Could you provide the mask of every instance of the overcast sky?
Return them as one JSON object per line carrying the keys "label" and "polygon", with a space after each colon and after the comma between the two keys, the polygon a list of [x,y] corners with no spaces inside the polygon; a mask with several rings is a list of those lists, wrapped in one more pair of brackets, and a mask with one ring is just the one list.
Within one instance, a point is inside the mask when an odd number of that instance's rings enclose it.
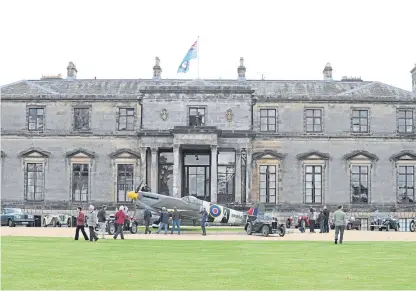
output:
{"label": "overcast sky", "polygon": [[379,81],[411,91],[411,70],[416,62],[416,25],[415,21],[416,1],[412,0],[380,1],[360,0],[338,1],[334,0],[238,1],[227,0],[191,1],[140,1],[44,0],[32,1],[10,0],[1,2],[1,66],[0,85],[24,79],[38,79],[43,75],[56,75],[60,73],[66,78],[66,65],[72,60],[78,68],[78,78],[117,79],[151,78],[155,55],[161,58],[162,78],[197,78],[197,60],[192,60],[188,74],[176,74],[177,69],[192,43],[200,36],[200,79],[220,78],[227,79],[237,78],[237,69],[240,57],[244,57],[247,70],[246,77],[250,79],[260,79],[263,73],[265,79],[302,80],[322,80],[322,70],[327,62],[332,63],[334,79],[339,80],[343,76],[361,76],[363,80]]}

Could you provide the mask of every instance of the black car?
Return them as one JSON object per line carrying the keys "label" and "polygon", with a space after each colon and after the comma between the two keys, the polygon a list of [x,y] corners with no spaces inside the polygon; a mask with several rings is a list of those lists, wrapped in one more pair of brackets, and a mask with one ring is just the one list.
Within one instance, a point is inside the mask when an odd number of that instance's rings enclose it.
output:
{"label": "black car", "polygon": [[378,228],[381,232],[384,228],[387,232],[391,229],[395,229],[393,230],[398,231],[400,227],[399,222],[398,220],[390,216],[383,216],[385,217],[375,216],[377,217],[373,217],[370,223],[370,230],[373,231]]}
{"label": "black car", "polygon": [[254,217],[250,219],[249,218],[245,226],[245,230],[248,235],[250,235],[254,233],[262,233],[266,238],[269,234],[273,234],[276,233],[280,236],[282,237],[285,235],[286,231],[286,227],[284,223],[279,223],[276,218],[264,217]]}
{"label": "black car", "polygon": [[[361,230],[361,221],[360,219],[356,219],[352,217],[352,218],[347,219],[346,229],[349,230],[354,230],[352,229]],[[330,223],[330,227],[332,230],[335,229],[335,225],[334,221],[331,221]]]}

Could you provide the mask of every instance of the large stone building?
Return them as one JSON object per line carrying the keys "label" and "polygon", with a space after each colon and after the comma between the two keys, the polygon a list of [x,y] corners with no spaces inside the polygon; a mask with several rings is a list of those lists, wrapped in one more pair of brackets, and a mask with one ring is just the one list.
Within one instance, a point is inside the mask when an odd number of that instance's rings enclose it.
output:
{"label": "large stone building", "polygon": [[1,179],[2,203],[43,204],[62,209],[92,203],[120,204],[128,200],[125,194],[143,181],[147,182],[153,191],[177,197],[192,195],[214,202],[244,205],[259,201],[287,210],[314,206],[343,204],[359,208],[413,209],[415,204],[416,142],[416,66],[412,71],[413,93],[383,83],[352,78],[333,80],[331,64],[325,66],[322,80],[246,80],[243,58],[237,70],[238,78],[234,80],[174,80],[161,78],[160,60],[156,58],[152,79],[112,80],[76,79],[76,66],[71,62],[67,68],[67,78],[55,77],[43,77],[39,80],[25,80],[3,86],[1,90],[1,160],[2,172]]}

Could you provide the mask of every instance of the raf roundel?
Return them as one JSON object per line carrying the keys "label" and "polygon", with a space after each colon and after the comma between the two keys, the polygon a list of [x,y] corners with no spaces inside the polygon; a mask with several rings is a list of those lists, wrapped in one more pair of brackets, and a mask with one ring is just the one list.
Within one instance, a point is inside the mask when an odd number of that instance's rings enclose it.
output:
{"label": "raf roundel", "polygon": [[221,209],[220,207],[216,205],[212,205],[211,207],[210,205],[210,215],[215,218],[219,217],[221,214]]}

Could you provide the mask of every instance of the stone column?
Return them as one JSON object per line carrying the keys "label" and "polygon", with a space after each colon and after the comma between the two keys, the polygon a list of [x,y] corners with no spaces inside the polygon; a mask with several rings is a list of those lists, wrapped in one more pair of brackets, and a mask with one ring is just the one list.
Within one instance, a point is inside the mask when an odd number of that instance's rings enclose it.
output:
{"label": "stone column", "polygon": [[146,172],[147,166],[147,160],[146,162],[147,156],[147,149],[148,148],[145,147],[141,148],[140,155],[141,166],[140,170],[141,176],[141,182],[148,183],[147,178]]}
{"label": "stone column", "polygon": [[211,148],[211,202],[216,203],[217,203],[217,145],[212,145]]}
{"label": "stone column", "polygon": [[173,148],[173,163],[174,161],[173,168],[173,197],[181,198],[180,187],[180,159],[179,150],[180,146],[178,145],[174,145]]}
{"label": "stone column", "polygon": [[246,202],[248,203],[252,202],[250,198],[254,195],[251,194],[252,176],[252,150],[248,148],[247,149],[247,153],[246,172]]}
{"label": "stone column", "polygon": [[153,148],[152,146],[151,151],[151,188],[152,192],[157,193],[158,189],[158,163],[157,159],[158,155],[158,148]]}
{"label": "stone column", "polygon": [[241,186],[242,188],[241,165],[241,149],[237,149],[236,152],[236,158],[235,177],[235,197],[234,201],[237,203],[241,203],[242,202],[242,198],[241,193],[242,195]]}

